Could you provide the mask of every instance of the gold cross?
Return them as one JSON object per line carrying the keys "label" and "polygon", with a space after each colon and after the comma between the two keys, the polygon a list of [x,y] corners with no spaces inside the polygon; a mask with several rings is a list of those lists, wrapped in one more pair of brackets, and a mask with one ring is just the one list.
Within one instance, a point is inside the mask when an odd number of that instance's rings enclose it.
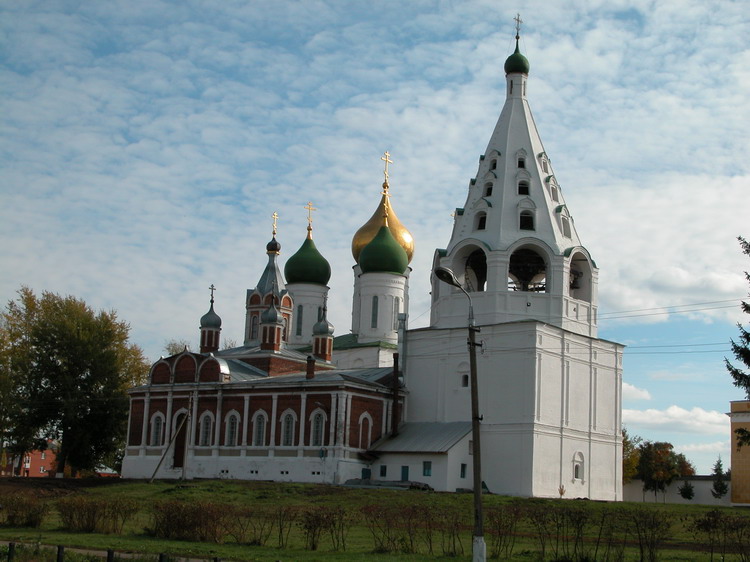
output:
{"label": "gold cross", "polygon": [[314,208],[311,202],[307,202],[309,203],[304,207],[308,212],[308,225],[311,226],[312,224],[312,212],[317,210],[318,209]]}
{"label": "gold cross", "polygon": [[515,16],[514,20],[516,23],[516,39],[518,39],[520,34],[520,28],[523,21],[520,16],[520,13],[517,13],[516,18]]}
{"label": "gold cross", "polygon": [[216,289],[213,283],[209,288],[211,292],[211,301],[212,305],[214,301],[214,292]]}
{"label": "gold cross", "polygon": [[388,182],[389,177],[388,170],[388,164],[393,162],[390,158],[390,154],[387,150],[381,158],[381,160],[385,162],[384,173],[384,177],[386,185]]}
{"label": "gold cross", "polygon": [[277,232],[277,221],[279,217],[278,213],[275,210],[272,215],[273,223],[273,234],[274,238]]}

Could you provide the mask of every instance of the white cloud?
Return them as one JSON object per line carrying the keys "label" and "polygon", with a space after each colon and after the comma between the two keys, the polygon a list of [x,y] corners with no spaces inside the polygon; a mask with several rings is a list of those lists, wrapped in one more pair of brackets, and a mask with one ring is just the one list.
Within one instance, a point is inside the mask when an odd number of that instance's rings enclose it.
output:
{"label": "white cloud", "polygon": [[722,453],[728,456],[730,453],[730,444],[729,440],[723,440],[721,441],[716,441],[708,443],[674,444],[674,448],[678,451],[686,454],[691,453]]}
{"label": "white cloud", "polygon": [[648,390],[637,388],[637,387],[626,382],[622,382],[622,396],[624,400],[651,400],[652,397]]}
{"label": "white cloud", "polygon": [[689,410],[673,404],[664,410],[654,409],[639,410],[631,409],[623,409],[622,416],[623,422],[635,434],[641,434],[647,431],[658,431],[662,433],[672,432],[680,433],[719,434],[728,435],[730,430],[730,420],[724,413],[716,411],[709,411],[699,407],[694,407]]}
{"label": "white cloud", "polygon": [[[44,12],[4,5],[0,12],[5,41],[1,56],[0,197],[0,262],[9,274],[0,278],[0,295],[7,300],[21,284],[77,295],[96,307],[115,308],[133,325],[133,337],[154,357],[168,338],[196,339],[198,320],[208,307],[206,286],[215,283],[226,338],[242,339],[244,291],[255,284],[263,267],[272,211],[279,210],[283,264],[305,236],[304,203],[316,203],[315,242],[333,265],[330,318],[339,334],[347,333],[351,319],[351,236],[376,208],[382,178],[379,157],[386,148],[393,154],[393,207],[418,242],[410,281],[412,328],[427,324],[432,250],[447,245],[453,208],[461,205],[504,98],[503,59],[513,49],[512,8],[485,1],[427,5],[407,2],[394,14],[363,5],[352,11],[342,2],[209,3],[182,6],[153,2],[87,4],[77,11],[45,6]],[[600,266],[599,297],[602,325],[609,323],[607,312],[728,299],[747,294],[741,272],[748,267],[733,237],[742,233],[750,174],[745,153],[750,108],[741,99],[750,80],[746,22],[738,4],[722,1],[712,9],[723,14],[719,33],[700,0],[662,4],[623,2],[576,2],[570,9],[532,0],[521,43],[531,62],[529,101],[581,238]],[[723,322],[738,320],[735,308],[690,312]],[[718,75],[705,69],[733,53]],[[640,316],[628,322],[664,321],[665,315]],[[487,24],[489,14],[507,25],[504,30]],[[695,34],[695,21],[703,21],[705,34]],[[644,389],[625,389],[645,400]]]}

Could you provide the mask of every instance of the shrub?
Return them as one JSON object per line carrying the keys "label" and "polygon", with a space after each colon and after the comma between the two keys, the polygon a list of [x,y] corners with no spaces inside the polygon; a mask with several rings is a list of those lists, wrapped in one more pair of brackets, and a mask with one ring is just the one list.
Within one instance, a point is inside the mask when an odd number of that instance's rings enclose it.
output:
{"label": "shrub", "polygon": [[39,528],[43,521],[49,510],[49,506],[37,497],[25,494],[16,493],[5,497],[2,501],[2,509],[0,512],[3,516],[5,525],[13,527],[26,527]]}
{"label": "shrub", "polygon": [[229,532],[228,519],[233,511],[227,506],[210,502],[201,502],[189,503],[181,501],[171,500],[157,503],[153,506],[152,525],[146,532],[159,538],[186,540],[197,540],[203,542],[222,542]]}
{"label": "shrub", "polygon": [[133,500],[125,498],[114,498],[106,499],[89,497],[78,495],[65,497],[58,500],[57,505],[63,528],[72,531],[80,532],[121,533],[125,523],[138,512],[138,504]]}

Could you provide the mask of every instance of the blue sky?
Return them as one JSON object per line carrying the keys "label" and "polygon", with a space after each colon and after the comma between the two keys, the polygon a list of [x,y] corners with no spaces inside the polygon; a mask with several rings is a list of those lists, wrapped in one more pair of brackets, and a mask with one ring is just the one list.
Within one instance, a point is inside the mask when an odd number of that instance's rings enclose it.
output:
{"label": "blue sky", "polygon": [[198,318],[208,309],[208,285],[217,285],[216,304],[227,338],[242,341],[244,291],[254,286],[262,271],[273,211],[278,211],[283,263],[304,241],[307,201],[315,203],[315,243],[332,264],[330,318],[339,334],[349,331],[352,287],[350,236],[369,218],[379,199],[383,151],[392,153],[391,182],[394,209],[417,240],[411,280],[411,327],[425,326],[429,318],[429,270],[434,248],[447,245],[453,207],[460,206],[504,101],[503,61],[513,50],[513,17],[519,10],[524,20],[521,47],[531,64],[528,98],[581,239],[600,267],[600,337],[626,343],[624,419],[631,433],[672,443],[706,473],[717,456],[729,459],[728,402],[744,395],[732,387],[722,362],[741,316],[737,303],[749,292],[741,272],[750,267],[734,238],[747,235],[750,57],[747,3],[723,0],[551,2],[439,1],[386,2],[92,1],[0,2],[0,297],[7,301],[21,285],[78,296],[98,308],[113,308],[132,325],[132,339],[155,359],[169,338],[197,341]]}

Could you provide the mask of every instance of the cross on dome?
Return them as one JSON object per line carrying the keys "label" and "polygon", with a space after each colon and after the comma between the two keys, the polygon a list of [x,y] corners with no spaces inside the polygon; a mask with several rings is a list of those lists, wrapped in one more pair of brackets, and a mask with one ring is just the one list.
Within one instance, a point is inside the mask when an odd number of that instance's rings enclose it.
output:
{"label": "cross on dome", "polygon": [[216,289],[216,288],[213,283],[211,285],[209,288],[209,289],[211,293],[211,301],[210,301],[213,305],[214,301],[214,292]]}
{"label": "cross on dome", "polygon": [[516,23],[516,39],[520,39],[520,28],[523,21],[520,16],[520,13],[517,13],[515,17],[516,18],[513,18]]}
{"label": "cross on dome", "polygon": [[279,217],[278,213],[275,210],[272,215],[273,223],[273,229],[272,233],[274,237],[277,233],[277,221]]}
{"label": "cross on dome", "polygon": [[392,164],[394,162],[390,158],[390,154],[387,150],[382,157],[381,155],[381,160],[384,161],[384,186],[383,184],[384,189],[384,193],[386,193],[388,189],[388,182],[389,178],[388,167],[388,163]]}

